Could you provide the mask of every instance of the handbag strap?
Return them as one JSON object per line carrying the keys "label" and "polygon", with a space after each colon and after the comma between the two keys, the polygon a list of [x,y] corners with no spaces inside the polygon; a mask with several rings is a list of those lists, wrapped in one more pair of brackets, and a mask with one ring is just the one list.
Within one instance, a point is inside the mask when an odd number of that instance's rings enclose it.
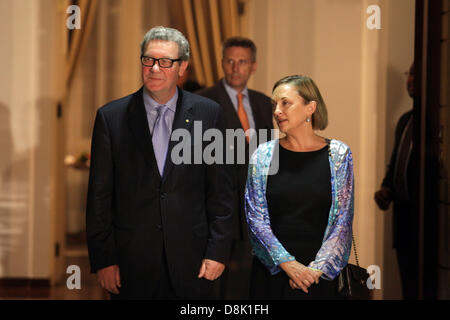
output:
{"label": "handbag strap", "polygon": [[355,239],[353,233],[352,234],[352,240],[354,252],[355,256],[356,264],[359,268],[359,262],[357,254],[356,244]]}

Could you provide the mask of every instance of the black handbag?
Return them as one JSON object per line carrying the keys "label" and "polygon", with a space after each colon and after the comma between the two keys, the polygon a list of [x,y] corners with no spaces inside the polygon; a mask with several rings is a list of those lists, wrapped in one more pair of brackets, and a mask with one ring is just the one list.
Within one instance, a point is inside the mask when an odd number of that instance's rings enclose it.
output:
{"label": "black handbag", "polygon": [[338,276],[338,295],[341,299],[348,300],[369,300],[371,297],[371,292],[367,285],[367,281],[369,277],[369,275],[365,269],[359,266],[356,248],[355,240],[352,234],[352,241],[355,255],[356,265],[352,264],[348,264],[343,269]]}

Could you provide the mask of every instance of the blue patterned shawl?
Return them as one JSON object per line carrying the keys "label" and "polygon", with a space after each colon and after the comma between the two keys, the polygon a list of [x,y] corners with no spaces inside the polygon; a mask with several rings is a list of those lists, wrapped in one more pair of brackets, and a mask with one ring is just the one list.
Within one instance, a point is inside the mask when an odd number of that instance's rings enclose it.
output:
{"label": "blue patterned shawl", "polygon": [[[324,279],[331,280],[335,278],[348,262],[352,243],[352,224],[354,212],[354,186],[352,153],[349,147],[341,141],[326,139],[329,146],[329,159],[331,175],[332,202],[327,225],[321,247],[317,253],[314,261],[310,262],[308,267],[322,271]],[[272,140],[259,146],[252,156],[249,166],[248,176],[245,193],[245,210],[253,252],[273,275],[281,271],[279,264],[296,259],[282,245],[271,230],[266,193],[267,179],[275,148],[278,153],[278,140]],[[308,262],[298,261],[305,264]]]}

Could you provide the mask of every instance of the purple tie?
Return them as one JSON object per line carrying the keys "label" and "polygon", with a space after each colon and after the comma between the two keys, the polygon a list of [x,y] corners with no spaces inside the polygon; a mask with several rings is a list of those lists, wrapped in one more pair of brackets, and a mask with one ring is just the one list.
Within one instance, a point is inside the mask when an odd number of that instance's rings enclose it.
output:
{"label": "purple tie", "polygon": [[158,167],[161,177],[163,176],[164,166],[166,158],[167,150],[168,146],[169,136],[170,135],[168,126],[166,122],[167,120],[165,116],[168,108],[163,105],[157,106],[158,115],[154,125],[152,139],[153,147]]}

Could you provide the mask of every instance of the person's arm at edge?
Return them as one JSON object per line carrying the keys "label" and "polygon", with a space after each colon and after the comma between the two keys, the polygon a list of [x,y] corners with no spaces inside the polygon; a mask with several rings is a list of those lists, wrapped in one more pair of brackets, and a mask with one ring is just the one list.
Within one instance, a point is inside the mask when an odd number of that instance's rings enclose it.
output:
{"label": "person's arm at edge", "polygon": [[118,293],[115,286],[120,286],[120,279],[117,261],[114,234],[112,222],[113,165],[111,139],[109,129],[104,114],[100,108],[96,115],[92,139],[91,154],[91,161],[89,177],[86,217],[86,222],[87,242],[91,268],[91,272],[97,273],[99,282],[103,288],[114,293]]}
{"label": "person's arm at edge", "polygon": [[337,189],[336,200],[338,207],[336,211],[336,215],[333,219],[331,225],[327,227],[327,231],[324,239],[314,261],[309,264],[309,268],[322,272],[322,278],[329,280],[333,280],[347,264],[351,249],[352,243],[352,225],[354,213],[354,189],[353,160],[351,151],[349,147],[342,157],[342,162],[337,170],[336,175],[335,182],[340,184]]}
{"label": "person's arm at edge", "polygon": [[[226,164],[225,147],[225,139],[223,139],[223,164],[214,163],[206,166],[206,207],[209,229],[209,237],[204,259],[198,277],[204,277],[209,280],[213,280],[221,275],[229,258],[231,248],[232,226],[232,208],[230,199],[232,199],[232,185],[231,166]],[[225,133],[222,110],[218,104],[217,113],[214,127],[220,130],[225,138]]]}

